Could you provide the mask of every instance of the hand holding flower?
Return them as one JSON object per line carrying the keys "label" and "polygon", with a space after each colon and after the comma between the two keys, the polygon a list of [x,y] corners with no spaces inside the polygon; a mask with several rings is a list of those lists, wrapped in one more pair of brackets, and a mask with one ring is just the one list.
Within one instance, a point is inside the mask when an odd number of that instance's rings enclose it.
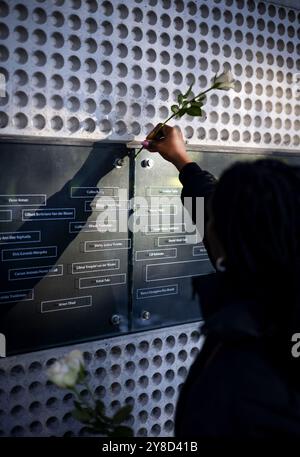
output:
{"label": "hand holding flower", "polygon": [[[206,101],[206,94],[212,90],[228,90],[234,87],[234,80],[230,71],[227,71],[213,78],[211,87],[195,96],[192,96],[192,91],[193,83],[188,89],[186,93],[178,95],[177,104],[172,105],[171,108],[172,113],[167,120],[155,127],[155,128],[147,137],[146,141],[153,141],[157,136],[165,125],[174,117],[179,119],[186,114],[199,117],[203,114],[202,108]],[[136,158],[145,146],[149,151],[149,143],[142,142],[142,146],[135,155]]]}
{"label": "hand holding flower", "polygon": [[[180,129],[175,127],[171,127],[167,125],[162,126],[159,123],[154,129],[147,137],[146,141],[148,144],[143,145],[151,152],[159,152],[164,159],[174,164],[179,171],[188,163],[191,162],[187,153],[182,133]],[[153,137],[152,133],[158,130],[159,128],[159,133],[154,140],[151,140]]]}

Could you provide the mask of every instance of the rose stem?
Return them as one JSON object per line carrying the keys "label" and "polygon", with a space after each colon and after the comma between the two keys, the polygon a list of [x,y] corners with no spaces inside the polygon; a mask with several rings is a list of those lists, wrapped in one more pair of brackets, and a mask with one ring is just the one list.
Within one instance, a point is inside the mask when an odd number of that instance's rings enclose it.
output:
{"label": "rose stem", "polygon": [[[155,132],[153,139],[154,139],[157,134],[167,122],[168,122],[174,117],[178,114],[176,113],[172,113],[172,114],[167,120],[163,122]],[[192,99],[188,101],[191,102],[192,102],[199,97],[204,95],[208,92],[214,88],[214,86],[211,87],[203,92],[200,93]],[[137,152],[135,156],[135,158],[137,157],[144,148],[144,146],[142,146]]]}

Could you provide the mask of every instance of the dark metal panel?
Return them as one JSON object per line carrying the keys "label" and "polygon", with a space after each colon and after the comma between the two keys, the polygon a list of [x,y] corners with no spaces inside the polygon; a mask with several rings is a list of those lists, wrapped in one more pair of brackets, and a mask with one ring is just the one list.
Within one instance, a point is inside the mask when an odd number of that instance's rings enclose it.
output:
{"label": "dark metal panel", "polygon": [[[105,232],[102,223],[98,218],[101,213],[101,205],[97,207],[95,196],[103,195],[117,201],[120,188],[128,192],[128,156],[120,169],[114,167],[115,160],[128,154],[126,148],[119,144],[84,146],[50,145],[14,143],[1,143],[0,212],[0,270],[1,280],[0,303],[0,331],[6,335],[8,353],[36,350],[43,347],[110,335],[128,331],[128,292],[127,269],[130,243],[127,232],[118,233],[118,225],[114,233]],[[116,326],[111,324],[112,315],[120,316],[115,319]]]}
{"label": "dark metal panel", "polygon": [[[156,327],[199,320],[201,316],[198,299],[193,292],[193,277],[200,275],[204,277],[214,271],[201,241],[192,234],[186,232],[187,227],[182,225],[182,205],[180,199],[182,186],[178,178],[178,172],[172,164],[167,162],[158,155],[143,151],[136,160],[135,187],[135,196],[143,197],[146,203],[150,204],[152,196],[169,197],[171,205],[169,209],[170,219],[169,225],[164,223],[162,217],[164,210],[163,201],[160,207],[160,217],[156,220],[145,214],[145,230],[136,231],[133,235],[133,244],[134,248],[133,257],[133,329],[139,329]],[[155,208],[150,207],[150,211],[155,212]],[[175,211],[171,209],[174,204]]]}
{"label": "dark metal panel", "polygon": [[[5,142],[1,142],[0,216],[0,331],[6,335],[9,354],[27,351],[112,335],[194,321],[201,319],[201,305],[193,292],[193,277],[200,275],[200,282],[205,284],[207,277],[213,270],[200,239],[187,243],[187,234],[179,212],[181,187],[175,167],[157,155],[145,151],[135,160],[127,155],[128,149],[119,144],[72,145]],[[262,154],[241,154],[225,152],[201,152],[193,150],[189,152],[194,161],[217,176],[232,163],[238,160],[251,160],[265,156]],[[129,221],[142,222],[145,231],[128,231],[128,203],[131,197],[143,197],[146,205],[156,195],[173,198],[170,208],[163,204],[160,208],[140,208],[135,199]],[[109,223],[116,231],[104,232],[101,219],[109,201],[117,203],[117,210],[105,224]],[[277,153],[273,156],[294,164],[300,164],[300,156]],[[160,217],[170,215],[169,227]],[[116,158],[125,158],[116,168]],[[150,159],[154,162],[143,162]]]}
{"label": "dark metal panel", "polygon": [[211,152],[207,151],[190,151],[189,154],[192,160],[198,163],[200,167],[209,171],[215,176],[219,177],[223,171],[227,169],[231,165],[238,161],[250,161],[267,158],[270,159],[277,159],[285,162],[291,165],[300,166],[300,155],[296,154],[286,153],[278,151],[272,153],[268,152],[264,153],[256,153],[252,152],[251,154],[243,153],[218,152],[218,151]]}

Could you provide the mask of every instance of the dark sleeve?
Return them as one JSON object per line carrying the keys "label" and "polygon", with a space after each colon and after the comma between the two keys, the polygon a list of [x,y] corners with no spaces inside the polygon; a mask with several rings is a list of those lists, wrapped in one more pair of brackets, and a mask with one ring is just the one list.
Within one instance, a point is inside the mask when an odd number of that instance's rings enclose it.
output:
{"label": "dark sleeve", "polygon": [[205,220],[207,220],[207,203],[215,188],[217,181],[213,175],[207,171],[203,170],[194,162],[190,162],[183,167],[179,175],[179,179],[183,186],[181,197],[182,203],[184,203],[184,197],[192,197],[192,212],[191,216],[194,223],[195,223],[196,197],[205,197]]}
{"label": "dark sleeve", "polygon": [[182,195],[185,196],[201,196],[205,197],[210,195],[214,190],[217,181],[215,177],[210,173],[208,171],[202,170],[198,164],[194,162],[190,162],[184,166],[181,170],[179,174],[179,178],[183,186]]}
{"label": "dark sleeve", "polygon": [[184,197],[192,197],[191,211],[187,206],[187,208],[194,224],[196,223],[196,197],[204,197],[204,227],[203,242],[208,252],[210,258],[210,253],[208,244],[206,242],[205,229],[208,219],[208,206],[209,198],[213,193],[216,186],[217,180],[212,174],[207,171],[203,170],[194,162],[190,162],[183,167],[179,174],[179,178],[183,186],[181,197],[182,204],[184,204]]}

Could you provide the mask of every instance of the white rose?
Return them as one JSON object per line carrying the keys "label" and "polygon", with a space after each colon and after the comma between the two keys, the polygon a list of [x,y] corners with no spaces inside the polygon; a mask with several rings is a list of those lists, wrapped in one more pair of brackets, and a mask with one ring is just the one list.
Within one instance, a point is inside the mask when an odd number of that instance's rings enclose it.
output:
{"label": "white rose", "polygon": [[232,75],[231,71],[227,71],[222,73],[218,76],[215,76],[213,80],[213,85],[216,89],[225,90],[229,90],[233,88],[234,88],[234,79]]}
{"label": "white rose", "polygon": [[68,366],[73,368],[76,369],[80,370],[80,368],[84,366],[84,360],[82,352],[78,350],[72,350],[66,357],[65,355],[65,360]]}
{"label": "white rose", "polygon": [[81,352],[77,350],[72,351],[66,356],[60,360],[55,362],[48,370],[47,372],[49,379],[59,387],[64,388],[71,388],[75,386],[78,380],[79,376],[82,371],[84,367],[84,362],[83,357]]}

